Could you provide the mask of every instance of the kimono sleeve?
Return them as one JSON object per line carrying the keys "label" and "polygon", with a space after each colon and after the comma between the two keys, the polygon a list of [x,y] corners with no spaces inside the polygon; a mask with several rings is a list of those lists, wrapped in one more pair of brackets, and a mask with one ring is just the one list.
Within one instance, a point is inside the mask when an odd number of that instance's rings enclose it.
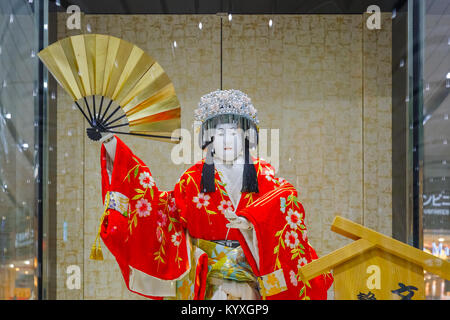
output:
{"label": "kimono sleeve", "polygon": [[187,219],[188,219],[186,191],[186,184],[189,178],[184,172],[178,181],[175,186],[173,192],[173,198],[175,199],[176,209],[175,213],[177,217],[183,228],[187,229]]}
{"label": "kimono sleeve", "polygon": [[240,234],[240,241],[246,255],[251,257],[250,261],[256,260],[256,264],[251,263],[254,272],[258,277],[262,290],[261,295],[267,299],[314,299],[321,300],[327,298],[327,292],[333,281],[333,277],[329,273],[321,275],[309,281],[302,282],[297,271],[300,267],[318,258],[314,249],[310,244],[307,237],[307,229],[304,222],[306,212],[297,197],[297,192],[293,186],[285,181],[276,179],[272,191],[267,192],[246,208],[236,214],[245,217],[253,226],[253,247],[256,243],[256,249],[252,247],[252,243],[248,243],[248,236],[244,237],[244,230]]}
{"label": "kimono sleeve", "polygon": [[117,136],[116,154],[110,182],[106,167],[106,150],[102,144],[101,152],[102,195],[105,206],[105,213],[100,231],[101,238],[118,263],[128,290],[151,298],[176,295],[176,280],[180,279],[190,271],[190,251],[187,244],[185,231],[180,222],[173,191],[162,191],[158,189],[149,169]]}

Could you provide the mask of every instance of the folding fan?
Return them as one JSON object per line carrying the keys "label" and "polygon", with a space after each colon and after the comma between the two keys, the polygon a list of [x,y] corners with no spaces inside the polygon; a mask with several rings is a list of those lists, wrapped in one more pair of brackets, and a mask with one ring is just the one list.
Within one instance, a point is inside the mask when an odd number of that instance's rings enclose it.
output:
{"label": "folding fan", "polygon": [[[39,52],[39,57],[58,82],[72,98],[78,108],[89,123],[87,134],[92,140],[99,140],[102,132],[106,132],[135,135],[157,140],[178,143],[181,137],[177,136],[172,139],[173,130],[180,128],[180,104],[175,93],[174,86],[167,75],[158,63],[141,49],[131,43],[115,37],[97,34],[87,34],[68,37],[56,42]],[[115,131],[118,127],[127,127],[129,131]],[[84,100],[85,109],[80,106]]]}

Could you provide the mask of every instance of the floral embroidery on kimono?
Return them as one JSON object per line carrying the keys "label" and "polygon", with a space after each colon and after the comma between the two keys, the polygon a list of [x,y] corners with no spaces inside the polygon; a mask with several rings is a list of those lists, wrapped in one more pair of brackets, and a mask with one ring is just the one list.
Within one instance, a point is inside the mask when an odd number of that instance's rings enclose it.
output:
{"label": "floral embroidery on kimono", "polygon": [[[243,193],[235,208],[216,169],[215,176],[215,191],[207,193],[200,192],[201,175],[204,162],[200,161],[184,172],[172,191],[162,191],[158,189],[149,169],[117,136],[116,156],[110,182],[106,167],[106,151],[103,145],[101,150],[102,196],[105,201],[107,193],[111,196],[101,228],[101,238],[119,264],[125,283],[130,291],[155,299],[169,298],[180,299],[204,299],[210,297],[213,287],[207,277],[214,275],[235,281],[246,281],[257,284],[262,299],[326,299],[326,293],[333,280],[330,274],[321,275],[307,282],[299,278],[298,268],[318,257],[309,243],[304,222],[305,214],[294,187],[283,179],[275,177],[273,166],[260,159],[254,159],[259,189],[258,193]],[[252,225],[257,249],[248,242],[249,237],[240,230],[226,226],[230,222],[225,216],[225,212],[234,212],[239,216],[245,217]],[[226,239],[238,241],[241,245],[238,250],[223,248],[211,241]],[[234,268],[222,269],[225,261]]]}

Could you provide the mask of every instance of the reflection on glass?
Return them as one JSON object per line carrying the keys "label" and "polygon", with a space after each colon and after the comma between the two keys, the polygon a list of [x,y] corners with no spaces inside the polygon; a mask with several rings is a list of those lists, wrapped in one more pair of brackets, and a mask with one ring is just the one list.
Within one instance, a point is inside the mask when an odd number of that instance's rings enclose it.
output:
{"label": "reflection on glass", "polygon": [[[424,77],[423,81],[427,84],[424,93],[424,108],[423,113],[427,120],[424,124],[424,164],[423,215],[424,237],[424,251],[430,253],[448,261],[450,254],[449,250],[450,244],[450,146],[447,142],[450,138],[450,123],[447,116],[450,111],[450,101],[448,84],[450,55],[448,41],[448,33],[450,17],[450,6],[448,2],[427,0],[425,5],[424,48]],[[450,299],[450,286],[448,281],[430,273],[425,273],[425,293],[427,299]]]}
{"label": "reflection on glass", "polygon": [[7,0],[0,3],[1,46],[0,61],[0,81],[2,85],[0,89],[0,244],[0,299],[16,299],[20,300],[33,299],[37,297],[36,291],[37,277],[35,260],[36,256],[37,222],[35,214],[35,184],[26,182],[35,180],[33,174],[35,163],[33,153],[35,149],[35,130],[34,126],[35,116],[34,112],[35,100],[33,93],[35,81],[37,59],[35,53],[36,37],[34,8],[33,4],[22,0]]}

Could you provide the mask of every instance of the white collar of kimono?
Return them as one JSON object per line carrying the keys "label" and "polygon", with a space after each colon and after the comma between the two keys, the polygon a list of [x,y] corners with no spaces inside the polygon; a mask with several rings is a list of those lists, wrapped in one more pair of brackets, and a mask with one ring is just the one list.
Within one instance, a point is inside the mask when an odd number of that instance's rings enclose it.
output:
{"label": "white collar of kimono", "polygon": [[220,172],[220,177],[225,184],[225,188],[228,195],[232,203],[235,210],[236,210],[240,200],[241,196],[241,192],[243,177],[243,168],[244,160],[242,156],[240,156],[231,164],[224,164],[219,161],[215,165],[216,169]]}

